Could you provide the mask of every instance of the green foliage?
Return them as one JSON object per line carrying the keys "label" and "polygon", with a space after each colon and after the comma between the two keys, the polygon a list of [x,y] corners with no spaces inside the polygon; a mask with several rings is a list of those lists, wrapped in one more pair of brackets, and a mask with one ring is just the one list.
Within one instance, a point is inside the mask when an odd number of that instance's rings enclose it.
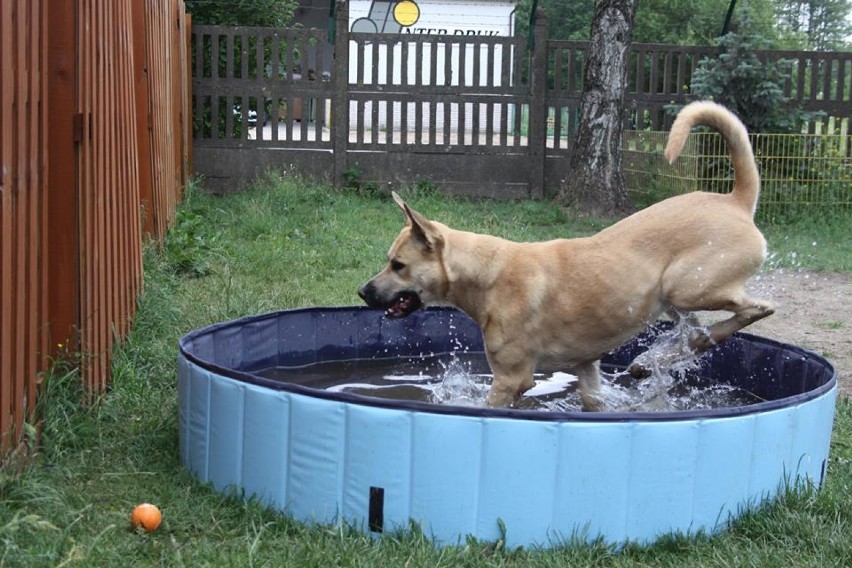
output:
{"label": "green foliage", "polygon": [[191,184],[186,191],[185,205],[178,210],[174,224],[168,233],[162,248],[162,256],[168,267],[178,276],[199,277],[208,275],[211,270],[211,258],[220,248],[220,240],[215,228],[208,223],[209,212],[204,209],[208,206],[199,199],[194,197],[195,190]]}
{"label": "green foliage", "polygon": [[[677,45],[713,45],[720,35],[730,0],[642,0],[638,3],[634,24],[633,41],[637,43],[659,43]],[[540,0],[539,4],[545,11],[548,18],[548,33],[551,38],[566,40],[589,40],[595,0]],[[760,18],[760,35],[773,43],[778,33],[775,29],[775,6],[783,0],[752,0],[747,3],[739,2],[736,11],[737,17],[746,5]],[[529,28],[529,17],[532,0],[521,0],[516,11],[516,27],[518,35],[526,36]]]}
{"label": "green foliage", "polygon": [[788,142],[779,149],[769,139],[753,136],[753,144],[760,171],[773,174],[771,180],[764,179],[761,190],[761,202],[774,204],[765,211],[758,210],[759,217],[777,224],[787,224],[814,221],[818,224],[848,219],[849,211],[838,210],[837,205],[852,202],[852,165],[845,158],[846,141],[840,136],[817,136],[802,135],[790,137]]}
{"label": "green foliage", "polygon": [[272,27],[284,27],[291,24],[296,10],[299,6],[298,0],[185,0],[186,11],[193,15],[193,24],[216,25],[234,25]]}
{"label": "green foliage", "polygon": [[638,210],[645,208],[665,199],[672,196],[672,192],[670,188],[665,185],[665,183],[656,176],[648,176],[640,189],[629,192],[633,207]]}
{"label": "green foliage", "polygon": [[[810,136],[801,134],[804,124],[821,117],[821,113],[805,113],[784,95],[782,88],[783,77],[790,77],[790,61],[767,62],[760,60],[754,52],[763,45],[753,39],[749,18],[745,18],[739,32],[720,38],[720,54],[717,58],[704,60],[693,75],[692,90],[696,96],[716,100],[739,114],[751,133],[784,133],[788,136],[752,136],[751,140],[757,162],[764,180],[758,217],[761,221],[779,224],[797,223],[812,218],[830,219],[838,215],[834,204],[849,202],[850,167],[843,158],[845,142],[840,136]],[[729,160],[712,158],[715,150],[698,148],[695,152],[702,157],[700,178],[705,180],[703,190],[729,192],[732,178]],[[702,138],[699,144],[715,144],[710,138]]]}
{"label": "green foliage", "polygon": [[[764,46],[753,32],[749,10],[744,10],[739,31],[719,38],[720,55],[715,58],[702,60],[692,79],[691,91],[698,98],[715,100],[735,112],[742,120],[751,133],[779,133],[790,134],[782,146],[778,144],[779,137],[753,136],[752,141],[755,157],[762,172],[771,172],[772,184],[764,183],[762,202],[777,204],[769,210],[773,222],[788,223],[803,215],[813,215],[820,202],[831,203],[849,202],[842,193],[848,193],[848,186],[836,180],[848,178],[847,166],[839,159],[830,160],[825,145],[830,138],[794,136],[802,131],[805,124],[819,117],[820,113],[806,113],[785,95],[782,86],[785,77],[790,77],[790,69],[794,62],[781,60],[772,62],[760,59],[756,52]],[[700,178],[706,180],[704,190],[728,192],[731,176],[729,159],[703,157]],[[700,148],[695,151],[700,156],[713,156],[714,150],[708,147],[706,151]],[[715,144],[714,140],[704,137],[697,144]],[[680,105],[671,105],[667,110],[675,112],[680,109]],[[766,210],[759,210],[758,214],[766,221]]]}
{"label": "green foliage", "polygon": [[[852,0],[741,0],[737,3],[734,15],[734,27],[745,18],[751,18],[751,32],[765,42],[767,48],[801,50],[848,49],[848,39],[852,34]],[[659,43],[677,45],[714,45],[720,36],[730,0],[641,0],[637,7],[632,40],[638,43]],[[548,33],[553,39],[574,40],[588,40],[596,0],[538,0],[548,17]],[[516,29],[519,36],[527,37],[532,0],[519,0],[516,12]]]}
{"label": "green foliage", "polygon": [[37,400],[36,415],[42,426],[41,438],[43,442],[40,451],[43,458],[50,462],[60,459],[66,452],[78,450],[91,433],[91,418],[94,411],[92,406],[85,405],[86,394],[83,388],[83,382],[79,372],[78,361],[66,356],[54,361],[50,370],[46,373],[40,388]]}
{"label": "green foliage", "polygon": [[786,61],[769,62],[760,59],[755,51],[765,47],[759,38],[751,32],[752,23],[749,12],[745,10],[739,32],[727,34],[719,39],[720,55],[715,58],[704,58],[692,76],[691,92],[700,98],[715,100],[735,112],[743,121],[750,132],[775,133],[795,132],[800,130],[802,123],[810,117],[792,104],[782,89],[783,78],[790,75],[783,71],[793,63]]}
{"label": "green foliage", "polygon": [[[550,1],[540,0],[538,5],[544,9],[548,20],[548,36],[553,39],[570,40],[588,40],[594,11],[595,0]],[[529,31],[530,15],[533,0],[519,0],[516,12],[516,24],[517,34],[526,37]]]}
{"label": "green foliage", "polygon": [[[713,45],[720,34],[730,0],[640,0],[635,19],[634,42],[647,43],[657,43],[677,45]],[[770,0],[758,0],[758,3],[765,3]]]}
{"label": "green foliage", "polygon": [[783,41],[792,49],[822,50],[839,50],[848,49],[850,45],[849,39],[852,35],[852,20],[849,16],[852,11],[852,0],[777,0],[776,26],[781,32]]}
{"label": "green foliage", "polygon": [[[764,179],[761,202],[774,205],[757,211],[760,218],[778,223],[796,222],[798,217],[831,214],[822,204],[849,203],[849,193],[849,166],[843,159],[845,141],[839,136],[810,136],[801,134],[805,124],[821,118],[823,113],[804,112],[785,95],[781,86],[785,77],[790,77],[790,61],[767,62],[759,59],[755,52],[760,46],[752,37],[746,24],[739,33],[731,33],[720,39],[720,55],[716,58],[703,60],[693,75],[692,92],[699,98],[712,99],[735,111],[752,134],[781,133],[788,136],[751,136],[755,157]],[[732,176],[728,158],[713,158],[715,141],[703,136],[697,144],[708,144],[707,150],[698,147],[696,154],[703,156],[699,178],[705,180],[703,190],[729,192]],[[681,106],[673,105],[667,109],[676,112]]]}
{"label": "green foliage", "polygon": [[414,183],[414,184],[409,190],[409,195],[420,197],[430,197],[443,195],[443,190],[431,181],[426,179],[421,179]]}
{"label": "green foliage", "polygon": [[341,173],[345,181],[344,190],[359,196],[363,196],[374,197],[380,194],[378,186],[374,181],[363,181],[363,171],[356,165],[350,165]]}

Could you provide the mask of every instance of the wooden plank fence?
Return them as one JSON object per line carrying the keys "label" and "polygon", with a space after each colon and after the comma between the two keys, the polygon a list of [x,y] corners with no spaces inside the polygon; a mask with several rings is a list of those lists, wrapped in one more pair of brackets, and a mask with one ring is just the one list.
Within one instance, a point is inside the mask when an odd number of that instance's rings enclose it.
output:
{"label": "wooden plank fence", "polygon": [[47,0],[12,0],[0,2],[0,89],[3,95],[0,110],[0,155],[2,179],[0,183],[0,437],[0,449],[5,450],[15,447],[23,432],[23,423],[35,401],[38,371],[43,368],[40,355],[46,351],[47,338],[39,315],[45,312],[47,272],[40,260],[44,258],[47,244],[45,223],[47,126],[45,107],[48,86],[43,73],[47,62],[45,14]]}
{"label": "wooden plank fence", "polygon": [[[274,166],[343,183],[345,173],[381,187],[393,188],[428,180],[454,193],[516,198],[539,196],[559,187],[567,172],[567,159],[577,124],[587,43],[547,39],[545,18],[539,14],[534,27],[536,49],[529,51],[526,38],[350,33],[346,2],[338,2],[333,47],[326,30],[196,26],[193,30],[193,76],[196,170],[206,178],[205,186],[215,192],[234,191],[260,171]],[[624,122],[630,132],[667,129],[673,121],[665,106],[688,102],[691,77],[703,57],[716,57],[716,48],[634,43],[630,53]],[[852,115],[852,52],[760,52],[765,59],[787,61],[784,91],[808,110],[823,110],[826,119],[811,130],[837,126]]]}
{"label": "wooden plank fence", "polygon": [[175,207],[190,171],[191,136],[189,128],[188,33],[190,23],[182,0],[4,0],[0,14],[0,55],[2,75],[0,229],[0,456],[20,446],[25,423],[32,423],[40,376],[59,349],[79,356],[81,379],[93,398],[107,385],[110,369],[110,353],[114,345],[129,330],[142,280],[141,254],[144,231],[161,240],[175,213]]}
{"label": "wooden plank fence", "polygon": [[[188,31],[191,27],[186,16],[176,16],[175,2],[149,1],[144,4],[134,3],[135,21],[145,18],[147,34],[137,36],[145,40],[145,50],[137,46],[136,53],[145,55],[144,64],[136,67],[145,73],[145,88],[139,89],[138,101],[147,101],[147,123],[143,125],[140,147],[149,146],[152,159],[145,164],[143,178],[150,176],[150,183],[141,183],[145,231],[162,239],[173,221],[177,203],[181,196],[181,189],[190,174],[191,147],[189,63],[187,43]],[[149,138],[146,145],[145,134]],[[146,112],[144,107],[140,116]]]}

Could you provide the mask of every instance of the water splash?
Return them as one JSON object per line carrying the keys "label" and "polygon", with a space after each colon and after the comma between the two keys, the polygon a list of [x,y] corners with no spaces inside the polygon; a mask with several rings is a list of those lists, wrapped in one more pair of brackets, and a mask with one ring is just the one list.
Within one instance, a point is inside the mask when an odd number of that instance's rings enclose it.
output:
{"label": "water splash", "polygon": [[[728,385],[696,382],[701,363],[700,358],[689,349],[689,337],[697,328],[697,322],[683,317],[675,326],[659,335],[649,346],[641,358],[651,371],[651,375],[643,380],[635,380],[625,372],[602,373],[600,395],[606,412],[661,412],[717,408],[758,402],[749,394]],[[462,361],[455,353],[442,363],[440,373],[430,381],[424,380],[420,385],[429,392],[428,400],[435,403],[473,407],[485,407],[491,379],[491,375],[473,372],[470,368],[470,360]],[[576,376],[558,371],[551,374],[535,374],[535,386],[525,393],[513,406],[518,409],[560,412],[582,411],[582,404],[577,388],[578,380]]]}
{"label": "water splash", "polygon": [[484,376],[471,373],[465,366],[454,352],[447,362],[442,362],[443,369],[440,375],[440,382],[431,386],[430,393],[431,400],[436,403],[463,406],[481,407],[486,405],[486,400],[490,385]]}
{"label": "water splash", "polygon": [[[437,404],[471,407],[486,407],[492,377],[483,353],[460,352],[431,354],[413,358],[388,358],[328,362],[300,370],[300,383],[306,386],[387,399],[427,402]],[[600,393],[604,410],[611,412],[659,412],[739,406],[760,402],[756,397],[737,388],[700,378],[700,361],[688,348],[688,338],[694,327],[686,320],[661,334],[650,344],[642,357],[652,373],[647,379],[635,380],[625,371],[611,373],[603,372]],[[577,377],[565,372],[534,375],[535,385],[514,404],[516,409],[558,412],[573,412],[582,410]],[[276,378],[276,374],[271,370],[265,376]]]}

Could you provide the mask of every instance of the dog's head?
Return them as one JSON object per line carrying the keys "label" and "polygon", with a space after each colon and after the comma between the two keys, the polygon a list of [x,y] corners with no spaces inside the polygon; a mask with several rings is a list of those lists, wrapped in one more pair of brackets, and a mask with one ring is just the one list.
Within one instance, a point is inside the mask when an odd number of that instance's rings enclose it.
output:
{"label": "dog's head", "polygon": [[441,225],[429,220],[406,204],[396,193],[392,193],[393,199],[405,214],[405,225],[394,241],[388,253],[388,263],[385,268],[360,288],[358,294],[369,307],[384,309],[387,317],[394,318],[403,318],[426,305],[442,301],[446,290],[447,280],[442,259],[444,244],[444,237]]}

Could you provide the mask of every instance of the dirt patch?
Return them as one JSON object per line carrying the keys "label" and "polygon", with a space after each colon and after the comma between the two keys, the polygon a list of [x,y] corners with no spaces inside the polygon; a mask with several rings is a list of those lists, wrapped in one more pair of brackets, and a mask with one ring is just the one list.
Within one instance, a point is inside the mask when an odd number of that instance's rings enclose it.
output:
{"label": "dirt patch", "polygon": [[753,296],[770,300],[775,304],[776,310],[775,314],[748,327],[745,331],[803,347],[823,356],[833,363],[838,373],[841,396],[852,396],[852,275],[798,271],[800,272],[766,272],[753,278],[748,288]]}

